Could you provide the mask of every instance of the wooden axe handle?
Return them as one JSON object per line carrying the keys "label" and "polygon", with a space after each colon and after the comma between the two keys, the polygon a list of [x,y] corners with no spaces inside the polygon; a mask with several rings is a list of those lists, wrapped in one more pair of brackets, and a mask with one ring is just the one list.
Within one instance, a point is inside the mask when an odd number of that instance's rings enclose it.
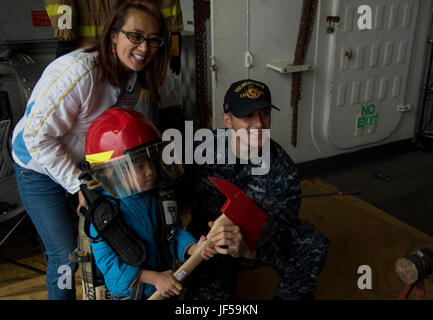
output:
{"label": "wooden axe handle", "polygon": [[[183,280],[203,261],[203,257],[201,255],[202,250],[210,246],[214,246],[210,238],[212,231],[221,226],[227,224],[231,224],[231,221],[222,213],[214,222],[213,226],[209,232],[206,237],[206,241],[203,242],[195,251],[177,270],[174,274],[174,276],[179,282]],[[164,298],[157,289],[147,300],[163,300]]]}

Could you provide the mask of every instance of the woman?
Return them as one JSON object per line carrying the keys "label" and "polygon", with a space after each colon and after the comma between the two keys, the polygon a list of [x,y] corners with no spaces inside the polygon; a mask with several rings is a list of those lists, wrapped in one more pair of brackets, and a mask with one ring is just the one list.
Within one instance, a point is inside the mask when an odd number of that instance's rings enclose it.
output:
{"label": "woman", "polygon": [[[156,87],[161,84],[164,78],[169,57],[167,44],[168,32],[164,19],[156,6],[145,0],[120,1],[113,9],[97,46],[93,49],[74,51],[55,60],[45,70],[33,91],[23,117],[14,129],[13,138],[13,158],[15,162],[16,177],[21,199],[42,240],[48,260],[47,273],[48,299],[75,299],[74,274],[78,267],[67,259],[76,246],[67,194],[78,194],[80,206],[85,205],[84,199],[79,190],[80,181],[78,177],[80,171],[76,165],[84,158],[84,138],[90,123],[105,110],[113,106],[124,107],[133,107],[133,92],[140,86],[148,87],[151,92],[156,92]],[[61,270],[66,270],[64,264],[71,267],[71,278],[71,286],[64,288],[64,276]]]}

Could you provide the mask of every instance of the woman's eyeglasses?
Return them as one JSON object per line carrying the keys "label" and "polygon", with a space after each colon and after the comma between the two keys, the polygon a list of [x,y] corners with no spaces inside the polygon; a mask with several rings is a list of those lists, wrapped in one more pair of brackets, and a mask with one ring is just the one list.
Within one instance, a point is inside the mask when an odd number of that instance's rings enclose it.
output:
{"label": "woman's eyeglasses", "polygon": [[140,33],[132,32],[128,32],[121,30],[119,31],[123,33],[124,33],[128,40],[137,45],[142,44],[145,40],[149,46],[153,48],[159,48],[163,46],[164,44],[164,39],[161,37],[157,36],[150,38],[146,38],[142,35]]}

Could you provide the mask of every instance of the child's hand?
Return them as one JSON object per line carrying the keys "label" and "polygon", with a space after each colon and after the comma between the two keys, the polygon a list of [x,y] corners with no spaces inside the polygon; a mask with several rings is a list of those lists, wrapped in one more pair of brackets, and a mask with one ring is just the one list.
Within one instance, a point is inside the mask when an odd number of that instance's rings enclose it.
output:
{"label": "child's hand", "polygon": [[180,294],[182,289],[182,285],[175,279],[173,275],[173,271],[169,270],[166,271],[157,273],[154,281],[154,285],[159,292],[160,292],[162,296],[167,298],[172,296],[174,295],[178,295]]}
{"label": "child's hand", "polygon": [[[205,260],[209,260],[212,257],[217,253],[215,249],[214,250],[213,245],[211,245],[202,250],[201,254],[200,254]],[[205,236],[201,236],[199,242],[192,245],[191,245],[187,252],[187,254],[192,255],[199,247],[205,240],[206,242],[206,238]]]}

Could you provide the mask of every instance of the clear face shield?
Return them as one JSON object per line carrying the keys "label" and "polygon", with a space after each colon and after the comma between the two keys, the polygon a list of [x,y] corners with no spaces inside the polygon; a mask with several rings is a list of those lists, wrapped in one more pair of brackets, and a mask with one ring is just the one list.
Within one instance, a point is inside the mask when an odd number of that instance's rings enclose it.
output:
{"label": "clear face shield", "polygon": [[172,181],[183,174],[184,171],[182,166],[174,163],[167,166],[163,161],[162,156],[162,151],[167,142],[159,142],[148,146],[140,146],[130,150],[125,154],[109,161],[103,164],[97,165],[90,169],[90,173],[93,179],[105,189],[112,196],[116,198],[122,198],[146,191]]}

